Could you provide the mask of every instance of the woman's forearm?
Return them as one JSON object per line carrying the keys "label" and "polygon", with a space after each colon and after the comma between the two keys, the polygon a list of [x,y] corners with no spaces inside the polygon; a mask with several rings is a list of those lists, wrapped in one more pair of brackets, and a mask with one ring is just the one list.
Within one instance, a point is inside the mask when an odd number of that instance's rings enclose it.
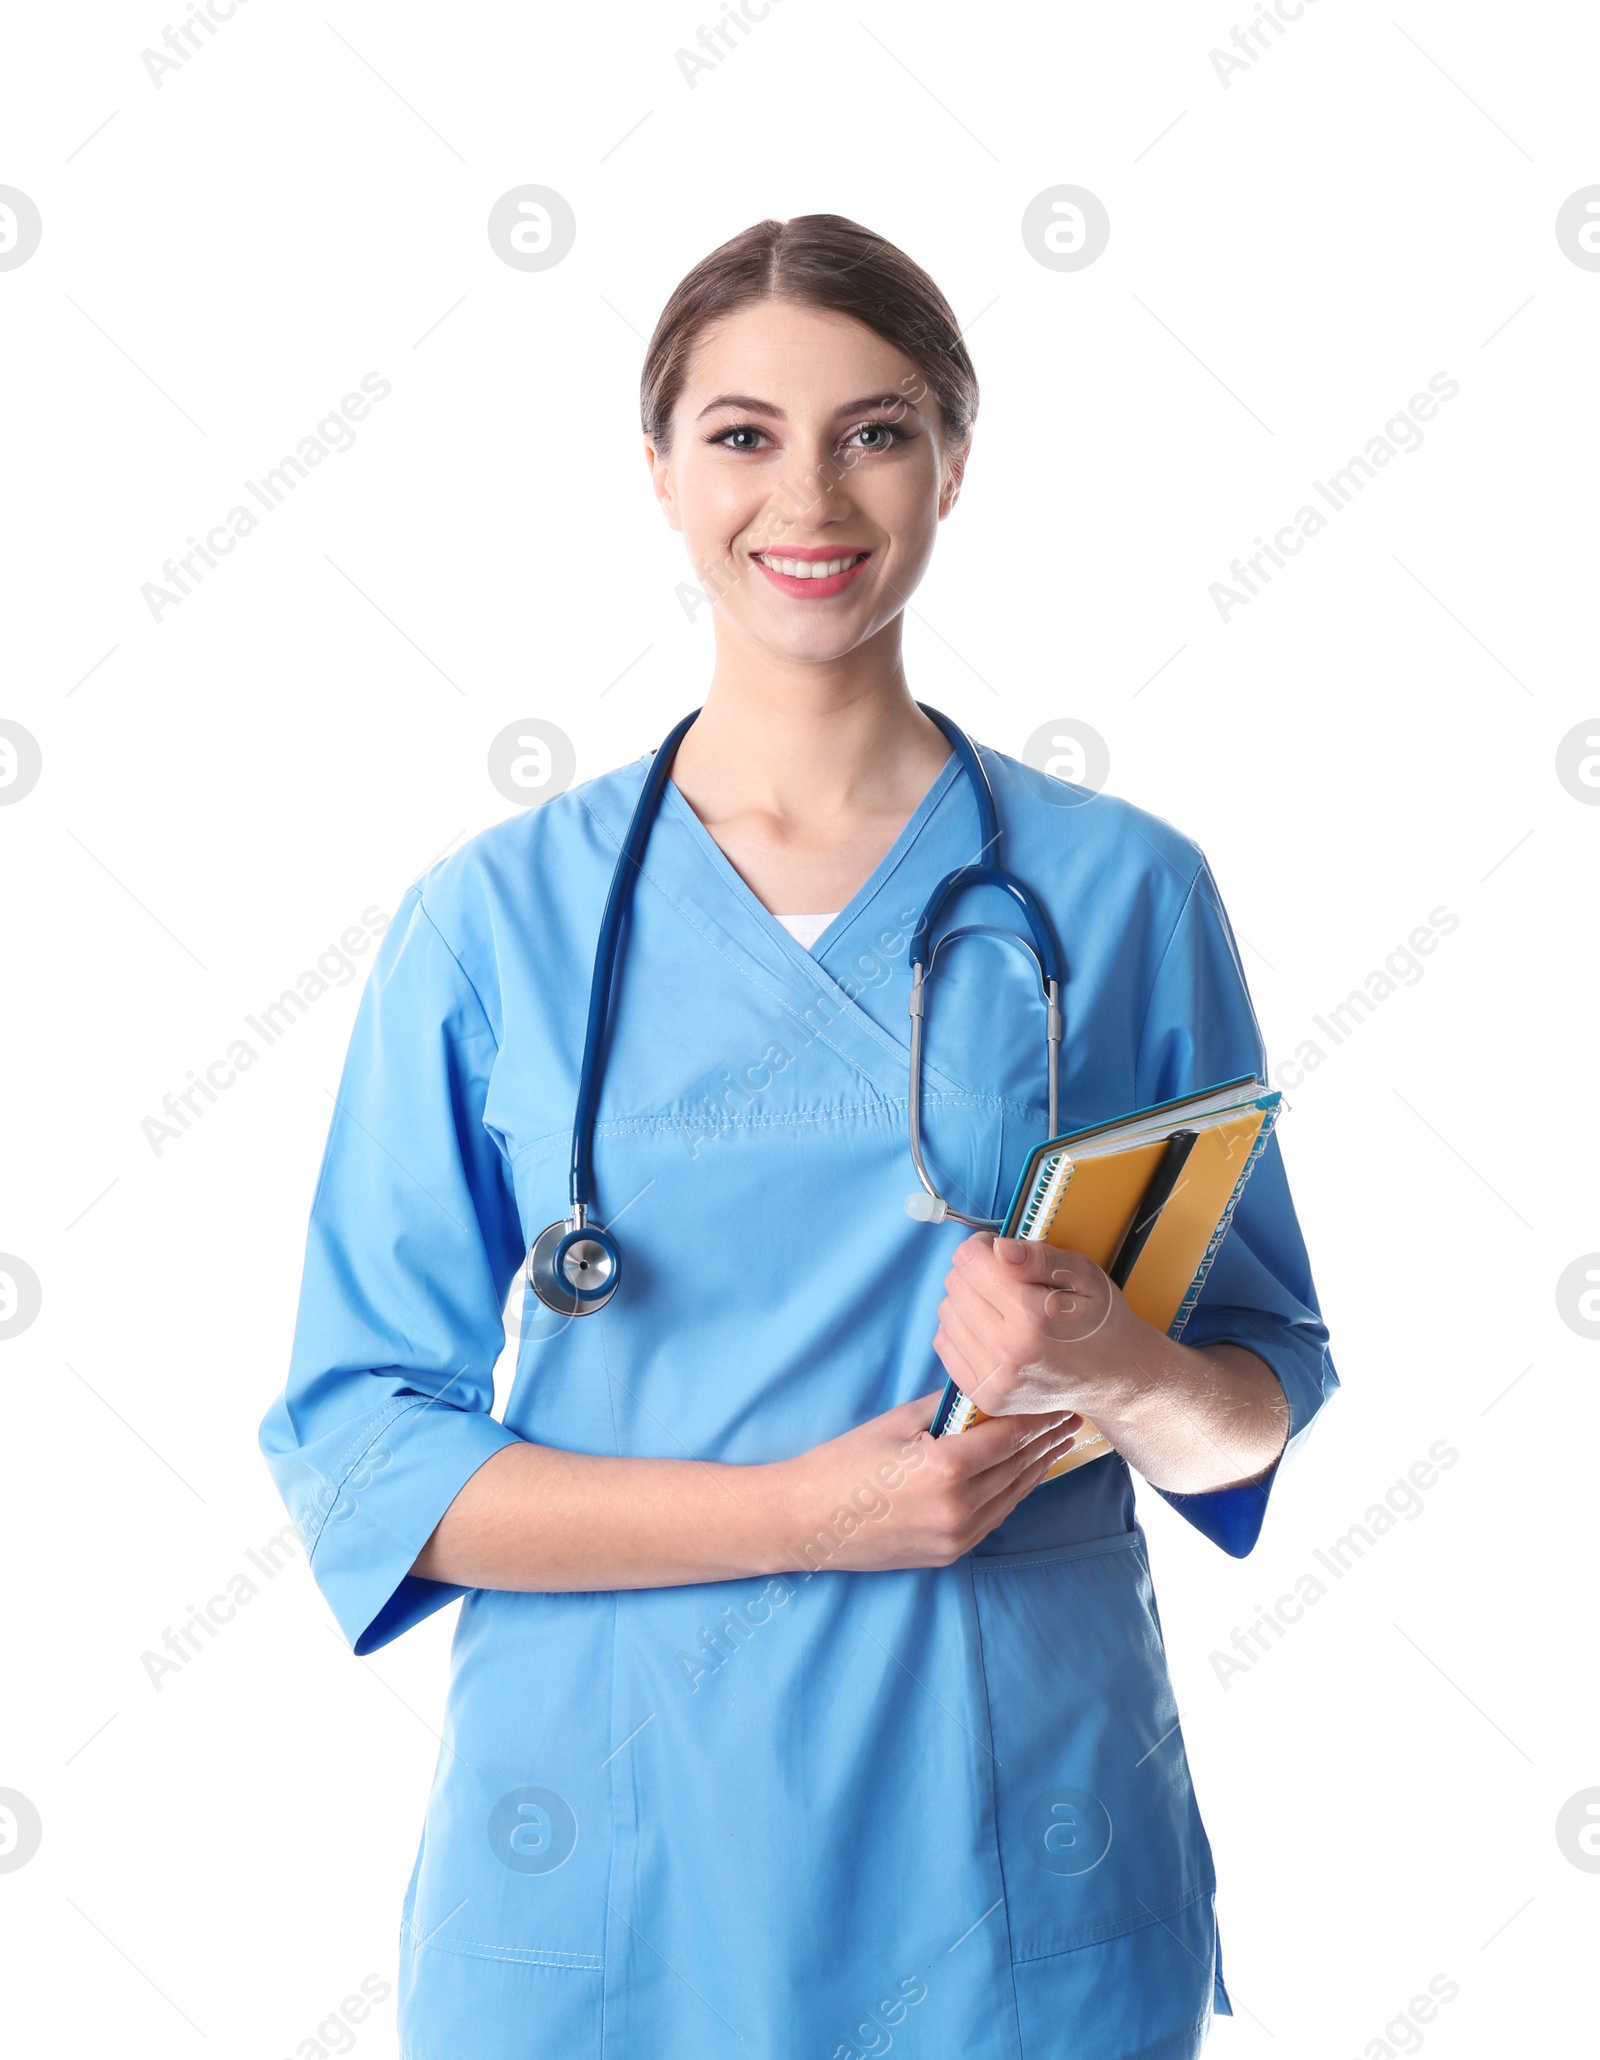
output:
{"label": "woman's forearm", "polygon": [[1070,1447],[1082,1421],[1069,1411],[1018,1414],[936,1442],[927,1431],[937,1397],[931,1393],[894,1407],[788,1460],[742,1466],[688,1461],[589,1456],[528,1443],[506,1447],[485,1463],[462,1488],[413,1565],[412,1573],[456,1587],[561,1592],[676,1586],[777,1574],[854,1573],[949,1564],[994,1529]]}
{"label": "woman's forearm", "polygon": [[414,1563],[413,1574],[453,1586],[549,1592],[682,1585],[779,1572],[797,1529],[782,1467],[597,1456],[523,1442],[495,1453],[463,1486]]}
{"label": "woman's forearm", "polygon": [[1288,1433],[1289,1411],[1283,1388],[1269,1366],[1246,1347],[1224,1344],[1202,1348],[1185,1346],[1145,1327],[1148,1332],[1118,1378],[1107,1380],[1084,1408],[1129,1464],[1155,1486],[1177,1493],[1208,1492],[1257,1478],[1280,1457]]}

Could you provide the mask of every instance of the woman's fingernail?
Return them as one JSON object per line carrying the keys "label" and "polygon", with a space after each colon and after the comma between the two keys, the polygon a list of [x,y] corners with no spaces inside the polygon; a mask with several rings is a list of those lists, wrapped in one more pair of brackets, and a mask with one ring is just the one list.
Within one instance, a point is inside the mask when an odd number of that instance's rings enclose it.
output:
{"label": "woman's fingernail", "polygon": [[997,1237],[995,1241],[995,1249],[999,1256],[1014,1264],[1021,1265],[1026,1263],[1027,1255],[1026,1245],[1022,1240],[1006,1237]]}

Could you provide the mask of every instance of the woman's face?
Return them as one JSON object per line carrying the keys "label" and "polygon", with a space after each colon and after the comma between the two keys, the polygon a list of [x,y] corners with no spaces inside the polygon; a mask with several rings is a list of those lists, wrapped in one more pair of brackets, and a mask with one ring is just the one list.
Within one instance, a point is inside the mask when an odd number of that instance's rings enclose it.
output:
{"label": "woman's face", "polygon": [[938,525],[956,500],[966,450],[947,447],[936,402],[912,360],[852,318],[774,300],[753,304],[710,327],[698,341],[672,421],[670,449],[664,454],[646,441],[653,482],[670,524],[683,534],[695,571],[717,605],[718,624],[787,659],[826,661],[859,647],[898,616],[926,570]]}

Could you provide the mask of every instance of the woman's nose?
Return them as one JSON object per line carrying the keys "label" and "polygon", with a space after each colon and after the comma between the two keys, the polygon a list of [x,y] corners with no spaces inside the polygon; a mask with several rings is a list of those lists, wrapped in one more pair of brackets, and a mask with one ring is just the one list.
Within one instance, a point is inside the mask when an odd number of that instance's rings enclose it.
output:
{"label": "woman's nose", "polygon": [[776,503],[796,533],[809,521],[837,522],[852,510],[849,470],[834,449],[820,445],[814,448],[796,448],[789,453],[775,484]]}

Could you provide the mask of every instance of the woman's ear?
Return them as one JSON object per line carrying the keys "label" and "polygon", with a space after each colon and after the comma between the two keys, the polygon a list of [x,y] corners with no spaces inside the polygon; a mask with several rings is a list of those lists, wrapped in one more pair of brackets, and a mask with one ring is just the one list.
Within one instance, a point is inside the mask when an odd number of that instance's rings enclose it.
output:
{"label": "woman's ear", "polygon": [[644,453],[651,477],[653,489],[671,528],[681,533],[682,525],[676,499],[669,460],[652,437],[644,438]]}
{"label": "woman's ear", "polygon": [[945,455],[942,470],[943,474],[938,507],[938,518],[942,521],[953,509],[959,496],[970,447],[970,435]]}

